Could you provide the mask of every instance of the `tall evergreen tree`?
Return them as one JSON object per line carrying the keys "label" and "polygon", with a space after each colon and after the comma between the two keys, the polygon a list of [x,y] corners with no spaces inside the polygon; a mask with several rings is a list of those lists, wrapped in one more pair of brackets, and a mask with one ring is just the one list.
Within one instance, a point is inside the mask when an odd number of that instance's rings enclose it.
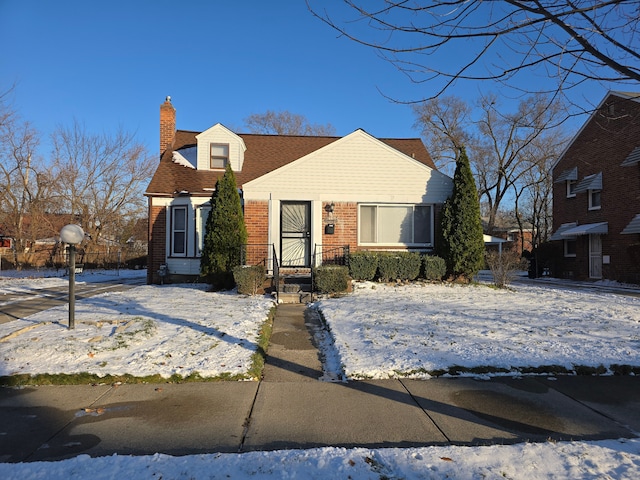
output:
{"label": "tall evergreen tree", "polygon": [[241,250],[247,241],[247,235],[240,198],[238,191],[234,172],[228,164],[224,176],[218,180],[211,198],[212,207],[206,223],[205,234],[200,269],[201,275],[216,288],[233,288],[233,267],[241,264]]}
{"label": "tall evergreen tree", "polygon": [[443,208],[441,226],[441,254],[446,261],[448,273],[453,280],[468,282],[482,268],[484,260],[484,245],[479,202],[476,186],[465,149],[462,147],[456,163],[452,196],[448,199]]}

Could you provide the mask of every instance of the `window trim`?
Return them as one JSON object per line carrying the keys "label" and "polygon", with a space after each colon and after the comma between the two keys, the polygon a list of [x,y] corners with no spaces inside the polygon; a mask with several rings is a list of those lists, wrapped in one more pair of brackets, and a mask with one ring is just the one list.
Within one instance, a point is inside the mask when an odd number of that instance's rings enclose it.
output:
{"label": "window trim", "polygon": [[[228,143],[217,143],[213,142],[209,144],[209,168],[212,170],[222,170],[226,169],[226,168],[229,163],[230,147]],[[226,147],[226,156],[214,155],[213,152],[213,147]],[[215,166],[213,164],[214,159],[218,160],[222,159],[223,163],[223,167]]]}
{"label": "window trim", "polygon": [[[407,247],[430,248],[434,248],[434,238],[435,234],[434,229],[434,221],[435,209],[433,204],[392,203],[384,203],[366,202],[357,204],[357,240],[359,246],[372,247]],[[429,231],[430,237],[429,242],[423,243],[417,243],[413,242],[409,243],[391,243],[369,242],[363,242],[361,239],[362,228],[361,227],[361,221],[362,217],[361,210],[362,207],[376,207],[376,213],[375,217],[376,225],[376,238],[378,234],[377,228],[378,222],[378,207],[412,207],[412,241],[415,234],[415,226],[413,222],[416,207],[429,207]]]}
{"label": "window trim", "polygon": [[[171,207],[170,224],[170,257],[187,257],[188,251],[188,205],[175,205]],[[175,212],[179,210],[183,210],[185,215],[184,224],[184,230],[175,230]],[[182,252],[176,252],[175,248],[176,246],[175,237],[175,233],[184,233],[183,247],[184,251]]]}
{"label": "window trim", "polygon": [[[588,202],[589,204],[588,209],[591,210],[599,210],[601,209],[602,201],[602,191],[603,190],[599,189],[590,190],[592,189],[588,190]],[[594,206],[593,201],[593,195],[595,194],[598,193],[599,195],[599,204]]]}
{"label": "window trim", "polygon": [[[194,247],[195,255],[198,258],[202,256],[202,250],[204,246],[204,242],[206,230],[206,224],[208,216],[212,209],[211,205],[207,202],[206,204],[200,205],[196,208],[196,213],[194,217],[194,233],[195,231],[194,239],[195,243]],[[202,231],[201,232],[199,226],[203,226]],[[206,218],[205,215],[205,211],[206,213]]]}
{"label": "window trim", "polygon": [[577,184],[577,180],[567,180],[566,183],[566,198],[575,198],[576,194],[574,190]]}

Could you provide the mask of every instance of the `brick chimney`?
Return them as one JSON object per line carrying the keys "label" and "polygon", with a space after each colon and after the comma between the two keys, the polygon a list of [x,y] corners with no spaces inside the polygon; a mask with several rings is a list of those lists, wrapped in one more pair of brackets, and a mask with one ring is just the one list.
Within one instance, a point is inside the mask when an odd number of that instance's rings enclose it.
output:
{"label": "brick chimney", "polygon": [[171,97],[167,95],[165,102],[160,107],[160,155],[162,155],[166,149],[171,148],[173,144],[176,128],[176,113],[175,109],[171,103]]}

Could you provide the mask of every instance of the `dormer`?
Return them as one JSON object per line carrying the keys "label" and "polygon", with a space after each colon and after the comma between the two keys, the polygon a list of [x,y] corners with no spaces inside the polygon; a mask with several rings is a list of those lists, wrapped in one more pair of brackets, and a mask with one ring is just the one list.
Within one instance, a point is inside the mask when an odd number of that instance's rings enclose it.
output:
{"label": "dormer", "polygon": [[204,170],[223,171],[229,163],[234,172],[240,172],[242,169],[246,147],[243,139],[219,123],[196,136],[197,142],[197,170]]}

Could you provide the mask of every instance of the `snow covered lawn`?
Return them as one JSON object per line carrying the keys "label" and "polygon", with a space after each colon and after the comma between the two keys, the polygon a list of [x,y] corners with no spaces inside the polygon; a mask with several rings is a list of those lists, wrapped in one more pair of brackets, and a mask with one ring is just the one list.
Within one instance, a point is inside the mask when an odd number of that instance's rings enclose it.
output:
{"label": "snow covered lawn", "polygon": [[[142,286],[120,293],[108,293],[77,301],[75,315],[76,329],[68,330],[68,306],[63,306],[44,311],[23,319],[0,325],[0,375],[74,373],[86,372],[100,376],[129,374],[136,376],[161,375],[164,379],[176,374],[185,377],[196,374],[202,377],[246,376],[252,364],[252,356],[256,350],[260,329],[275,302],[263,297],[248,297],[230,293],[208,293],[204,285],[182,285],[178,286]],[[8,285],[0,284],[0,293],[28,288],[28,282],[19,279]],[[56,285],[60,279],[39,279],[31,282],[39,287]]]}
{"label": "snow covered lawn", "polygon": [[640,474],[640,441],[636,439],[589,442],[529,443],[506,446],[466,447],[457,446],[439,447],[374,449],[362,448],[320,448],[305,450],[286,450],[237,454],[211,454],[175,457],[161,454],[150,456],[132,456],[114,455],[109,457],[91,458],[87,455],[57,462],[40,462],[16,464],[0,464],[0,478],[5,480],[50,479],[60,480],[79,479],[105,480],[126,478],[137,479],[232,479],[236,480],[251,479],[328,479],[374,480],[389,479],[422,480],[427,479],[507,479],[518,480],[579,479],[583,480],[620,479],[636,480]]}
{"label": "snow covered lawn", "polygon": [[366,282],[356,284],[353,294],[346,297],[322,300],[316,303],[326,320],[334,337],[338,356],[348,378],[386,378],[395,376],[428,377],[430,372],[442,373],[455,366],[464,367],[464,371],[500,369],[514,373],[541,366],[561,366],[571,371],[576,366],[595,367],[617,365],[640,366],[640,298],[594,292],[583,292],[525,285],[515,286],[513,290],[497,290],[484,285],[472,286],[421,284],[394,286]]}

